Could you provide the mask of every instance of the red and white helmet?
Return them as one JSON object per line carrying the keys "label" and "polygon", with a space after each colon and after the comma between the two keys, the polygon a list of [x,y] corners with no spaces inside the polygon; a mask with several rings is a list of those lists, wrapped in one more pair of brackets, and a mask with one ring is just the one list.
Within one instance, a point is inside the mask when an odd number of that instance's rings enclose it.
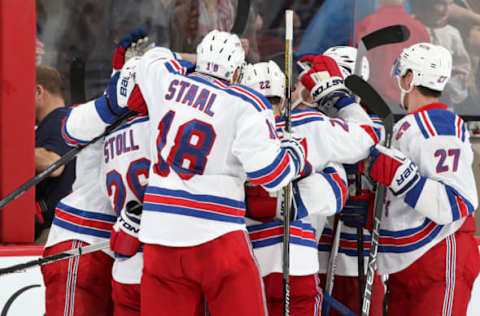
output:
{"label": "red and white helmet", "polygon": [[421,86],[442,92],[451,75],[452,67],[452,57],[450,52],[444,47],[428,43],[417,43],[403,50],[399,57],[395,61],[391,71],[392,76],[399,78],[405,75],[409,69],[413,74],[413,79],[410,89],[404,92],[409,93],[413,88],[413,86]]}
{"label": "red and white helmet", "polygon": [[202,73],[211,75],[215,77],[227,80],[231,82],[236,69],[244,64],[245,58],[245,53],[241,44],[241,42],[237,35],[226,32],[222,32],[217,30],[213,30],[207,34],[197,46],[197,56],[196,71]]}
{"label": "red and white helmet", "polygon": [[[357,50],[355,47],[347,46],[335,46],[326,50],[323,54],[332,58],[336,61],[340,68],[345,79],[355,71],[355,63],[357,54]],[[369,78],[369,63],[366,57],[363,55],[362,62],[361,72],[360,76],[367,81]]]}
{"label": "red and white helmet", "polygon": [[262,62],[254,64],[250,64],[245,66],[242,71],[242,77],[240,83],[261,93],[267,97],[278,97],[283,98],[285,94],[285,75],[274,61],[270,60],[269,62]]}

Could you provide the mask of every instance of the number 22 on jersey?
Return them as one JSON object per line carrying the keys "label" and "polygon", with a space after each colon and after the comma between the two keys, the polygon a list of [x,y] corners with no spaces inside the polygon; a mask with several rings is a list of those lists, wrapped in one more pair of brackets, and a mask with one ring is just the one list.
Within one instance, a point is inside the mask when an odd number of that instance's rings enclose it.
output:
{"label": "number 22 on jersey", "polygon": [[215,131],[211,125],[196,119],[191,120],[179,126],[176,132],[174,143],[169,152],[165,161],[161,154],[167,142],[167,136],[170,131],[175,115],[175,111],[169,111],[161,120],[158,126],[159,133],[156,140],[158,156],[158,162],[154,165],[153,169],[155,173],[163,177],[168,176],[172,168],[178,174],[181,179],[188,180],[194,176],[203,174],[208,160],[208,158],[216,137]]}

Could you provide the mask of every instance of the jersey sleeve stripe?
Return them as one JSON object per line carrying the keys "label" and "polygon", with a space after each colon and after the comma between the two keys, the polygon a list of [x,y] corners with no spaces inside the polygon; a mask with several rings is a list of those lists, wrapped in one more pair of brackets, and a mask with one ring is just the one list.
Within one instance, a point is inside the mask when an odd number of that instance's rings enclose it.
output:
{"label": "jersey sleeve stripe", "polygon": [[452,187],[448,185],[444,184],[446,192],[451,208],[453,221],[454,221],[467,216],[472,213],[473,213],[474,209],[473,205],[464,197],[456,190]]}
{"label": "jersey sleeve stripe", "polygon": [[336,200],[336,209],[335,213],[339,213],[341,209],[342,209],[345,202],[344,202],[346,198],[346,186],[341,179],[337,173],[337,177],[334,177],[335,174],[331,174],[323,172],[321,174],[327,181],[334,192]]}
{"label": "jersey sleeve stripe", "polygon": [[88,141],[86,140],[82,140],[74,137],[69,134],[66,127],[67,122],[72,109],[68,109],[66,116],[63,120],[62,123],[62,136],[66,142],[68,144],[74,146],[81,144],[79,145],[84,145],[88,143]]}
{"label": "jersey sleeve stripe", "polygon": [[290,162],[290,157],[287,153],[285,149],[282,148],[280,153],[270,165],[259,170],[252,172],[248,172],[247,175],[252,183],[261,185],[267,183],[274,181],[288,166]]}
{"label": "jersey sleeve stripe", "polygon": [[289,175],[291,171],[290,166],[291,165],[287,165],[287,166],[283,172],[281,173],[279,177],[275,178],[276,179],[268,183],[263,184],[262,186],[269,189],[273,189],[279,185],[283,180],[285,178]]}
{"label": "jersey sleeve stripe", "polygon": [[106,123],[107,124],[111,124],[115,122],[118,117],[118,116],[112,113],[108,106],[106,96],[102,96],[94,100],[94,102],[95,108],[102,121]]}
{"label": "jersey sleeve stripe", "polygon": [[374,143],[374,144],[378,144],[380,140],[381,136],[381,131],[377,128],[367,125],[361,125],[361,127],[372,139]]}
{"label": "jersey sleeve stripe", "polygon": [[415,208],[415,206],[419,199],[422,191],[426,182],[426,178],[425,177],[421,177],[417,184],[407,193],[404,200],[406,204],[408,204],[411,208]]}

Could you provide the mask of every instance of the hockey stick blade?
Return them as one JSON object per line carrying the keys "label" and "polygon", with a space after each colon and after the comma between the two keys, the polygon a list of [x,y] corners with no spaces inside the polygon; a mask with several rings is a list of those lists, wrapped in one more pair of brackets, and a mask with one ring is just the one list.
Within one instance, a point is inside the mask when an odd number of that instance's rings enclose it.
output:
{"label": "hockey stick blade", "polygon": [[362,70],[362,60],[366,53],[366,52],[379,46],[403,42],[409,39],[410,33],[407,27],[403,25],[394,25],[392,26],[388,26],[377,30],[362,37],[358,45],[357,54],[355,63],[354,74],[360,75]]}
{"label": "hockey stick blade", "polygon": [[87,245],[89,246],[75,248],[53,255],[19,264],[14,265],[9,267],[0,268],[0,276],[6,274],[12,273],[30,268],[47,264],[77,256],[79,256],[90,253],[109,248],[110,241],[105,241],[97,244]]}
{"label": "hockey stick blade", "polygon": [[249,16],[250,8],[250,0],[239,0],[237,6],[237,11],[235,19],[233,26],[231,30],[231,33],[236,34],[240,36],[244,32],[247,22]]}
{"label": "hockey stick blade", "polygon": [[35,176],[23,184],[3,198],[0,202],[0,210],[7,206],[10,203],[26,192],[28,190],[42,181],[50,175],[50,174],[61,166],[64,165],[70,161],[81,151],[85,148],[101,139],[106,135],[121,125],[129,118],[139,113],[133,111],[128,111],[121,116],[111,125],[106,128],[105,132],[91,140],[90,142],[83,146],[73,148],[64,155],[59,159],[53,163],[46,169]]}
{"label": "hockey stick blade", "polygon": [[390,108],[373,87],[367,82],[357,75],[349,75],[345,80],[345,86],[349,89],[355,94],[359,96],[367,108],[372,112],[378,115],[382,119],[386,135],[385,136],[386,146],[389,147],[393,126],[394,119],[393,114]]}
{"label": "hockey stick blade", "polygon": [[404,25],[393,25],[382,28],[364,36],[362,40],[367,50],[370,50],[376,47],[384,45],[398,43],[407,41],[410,36],[410,32],[408,28]]}

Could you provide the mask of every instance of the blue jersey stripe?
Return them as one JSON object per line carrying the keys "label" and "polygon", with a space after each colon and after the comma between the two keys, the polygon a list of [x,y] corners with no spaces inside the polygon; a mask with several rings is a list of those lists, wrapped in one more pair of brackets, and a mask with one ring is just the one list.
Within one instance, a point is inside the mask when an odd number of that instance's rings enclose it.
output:
{"label": "blue jersey stripe", "polygon": [[[274,237],[268,238],[257,241],[253,241],[252,244],[253,248],[259,248],[283,243],[283,236],[276,236]],[[291,236],[290,238],[290,242],[297,245],[310,247],[314,249],[318,248],[317,247],[315,240],[305,239],[295,236]]]}
{"label": "blue jersey stripe", "polygon": [[195,217],[212,220],[241,224],[245,224],[244,218],[240,216],[236,216],[230,215],[220,214],[213,211],[201,210],[178,206],[168,205],[159,205],[152,203],[147,202],[143,204],[143,212],[155,212],[175,214]]}
{"label": "blue jersey stripe", "polygon": [[63,211],[74,214],[75,215],[89,219],[92,219],[99,220],[111,223],[115,223],[116,221],[116,216],[112,215],[87,211],[71,207],[61,202],[57,203],[57,208],[61,209]]}
{"label": "blue jersey stripe", "polygon": [[279,165],[284,158],[286,154],[286,150],[285,148],[281,148],[281,150],[277,156],[271,164],[259,170],[251,172],[247,172],[247,177],[250,179],[255,180],[255,179],[263,177],[273,172]]}
{"label": "blue jersey stripe", "polygon": [[414,117],[416,121],[418,126],[422,133],[424,137],[428,139],[429,137],[429,135],[426,130],[420,118],[419,114],[414,114]]}
{"label": "blue jersey stripe", "polygon": [[101,230],[77,225],[71,223],[55,217],[53,221],[53,224],[70,231],[81,234],[89,235],[102,238],[110,238],[110,231]]}
{"label": "blue jersey stripe", "polygon": [[283,172],[272,181],[262,185],[266,188],[273,188],[275,187],[282,181],[287,177],[290,172],[290,165],[287,165],[287,166]]}
{"label": "blue jersey stripe", "polygon": [[336,213],[338,213],[341,209],[343,199],[342,196],[342,192],[337,183],[329,174],[325,173],[320,173],[327,181],[334,192],[336,200]]}
{"label": "blue jersey stripe", "polygon": [[425,177],[421,177],[419,181],[406,195],[404,200],[406,204],[408,204],[411,208],[415,208],[415,206],[419,198],[424,186],[426,182],[426,178]]}
{"label": "blue jersey stripe", "polygon": [[429,233],[429,234],[418,241],[414,243],[406,245],[400,246],[385,246],[379,245],[379,250],[380,252],[401,253],[409,252],[417,249],[425,245],[433,240],[438,234],[442,228],[444,226],[438,225],[437,225],[432,232]]}
{"label": "blue jersey stripe", "polygon": [[456,136],[456,126],[455,122],[457,117],[453,112],[447,110],[441,109],[433,109],[425,112],[433,126],[433,127],[438,135],[452,136]]}
{"label": "blue jersey stripe", "polygon": [[462,217],[458,203],[456,198],[459,197],[464,202],[466,207],[467,207],[467,213],[470,214],[474,211],[474,208],[472,204],[455,189],[452,187],[448,185],[444,184],[447,195],[451,208],[453,221],[460,219]]}
{"label": "blue jersey stripe", "polygon": [[118,117],[118,116],[111,112],[111,111],[108,105],[107,100],[105,95],[102,95],[102,96],[94,100],[94,102],[95,108],[102,121],[107,124],[111,124],[115,122]]}
{"label": "blue jersey stripe", "polygon": [[174,197],[179,197],[196,201],[201,202],[215,203],[241,209],[245,209],[245,204],[243,201],[239,201],[223,197],[214,196],[212,195],[194,194],[181,190],[175,190],[156,187],[148,186],[145,192],[147,194],[156,194],[169,196]]}

